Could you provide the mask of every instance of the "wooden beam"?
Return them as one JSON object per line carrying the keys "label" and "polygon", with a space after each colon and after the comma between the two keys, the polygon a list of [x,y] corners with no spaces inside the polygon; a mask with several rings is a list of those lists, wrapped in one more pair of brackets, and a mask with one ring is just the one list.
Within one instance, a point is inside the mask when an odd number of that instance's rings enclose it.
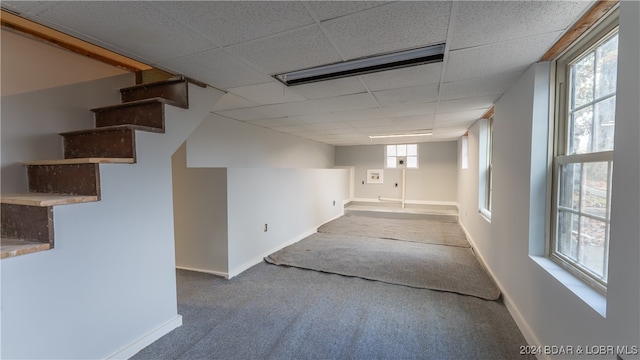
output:
{"label": "wooden beam", "polygon": [[137,61],[71,36],[13,14],[4,10],[1,10],[0,16],[2,28],[12,30],[27,35],[35,39],[56,45],[60,47],[71,51],[120,68],[132,72],[151,69],[153,67]]}
{"label": "wooden beam", "polygon": [[613,1],[607,0],[600,0],[595,4],[561,37],[542,57],[539,61],[550,61],[556,58],[589,29],[595,24],[615,6],[619,3],[617,0]]}
{"label": "wooden beam", "polygon": [[494,106],[493,106],[480,118],[484,119],[488,119],[491,118],[494,114]]}

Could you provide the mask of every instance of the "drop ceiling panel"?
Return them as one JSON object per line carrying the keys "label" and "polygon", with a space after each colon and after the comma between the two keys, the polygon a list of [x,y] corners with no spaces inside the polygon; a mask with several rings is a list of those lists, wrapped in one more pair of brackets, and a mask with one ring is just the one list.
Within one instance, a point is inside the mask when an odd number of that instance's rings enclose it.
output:
{"label": "drop ceiling panel", "polygon": [[319,123],[309,125],[314,129],[321,129],[332,130],[337,129],[352,128],[353,126],[347,122],[337,121],[333,122]]}
{"label": "drop ceiling panel", "polygon": [[477,109],[473,110],[464,110],[462,111],[438,114],[435,115],[435,128],[446,127],[448,123],[449,125],[462,122],[474,122],[479,119],[480,119],[487,109]]}
{"label": "drop ceiling panel", "polygon": [[313,113],[315,114],[295,116],[290,116],[290,118],[300,122],[303,122],[309,124],[318,124],[320,128],[325,123],[332,123],[338,121],[332,113]]}
{"label": "drop ceiling panel", "polygon": [[222,46],[236,44],[312,24],[314,21],[300,2],[285,2],[275,1],[271,2],[249,1],[171,1],[167,2],[161,1],[155,4],[182,22],[189,25],[207,37],[214,40]]}
{"label": "drop ceiling panel", "polygon": [[275,104],[306,100],[305,98],[291,91],[284,85],[274,80],[270,80],[270,82],[246,86],[229,88],[229,92],[237,95],[256,103],[264,105],[271,104]]}
{"label": "drop ceiling panel", "polygon": [[450,51],[444,81],[449,82],[460,80],[485,77],[503,73],[523,71],[538,60],[552,45],[560,35],[559,31],[522,39],[512,40],[495,44],[454,51]]}
{"label": "drop ceiling panel", "polygon": [[452,50],[500,42],[563,30],[569,27],[579,15],[589,8],[591,2],[583,1],[503,1],[496,2],[485,1],[460,2],[453,21],[454,26],[450,45]]}
{"label": "drop ceiling panel", "polygon": [[301,101],[291,102],[280,104],[270,105],[269,108],[288,116],[311,115],[320,112],[326,111],[319,105],[316,102],[307,100],[308,101]]}
{"label": "drop ceiling panel", "polygon": [[260,105],[260,104],[255,103],[241,97],[232,93],[225,93],[215,104],[212,109],[213,112],[218,111],[235,109],[247,107],[254,107]]}
{"label": "drop ceiling panel", "polygon": [[500,94],[494,94],[496,95],[483,96],[452,100],[442,101],[439,103],[437,112],[439,114],[444,113],[457,112],[463,110],[483,109],[487,109],[492,106],[498,98],[499,98]]}
{"label": "drop ceiling panel", "polygon": [[339,111],[333,113],[335,117],[339,120],[344,121],[353,121],[369,119],[377,119],[384,118],[387,116],[378,108],[373,108],[369,109],[352,110],[344,111]]}
{"label": "drop ceiling panel", "polygon": [[515,73],[500,74],[479,78],[443,83],[441,88],[440,97],[441,100],[447,100],[467,98],[477,96],[500,94],[502,94],[512,86],[522,74],[520,71]]}
{"label": "drop ceiling panel", "polygon": [[334,97],[316,100],[316,103],[322,107],[326,111],[334,112],[350,110],[367,109],[377,107],[378,105],[376,101],[371,94],[367,93],[358,94]]}
{"label": "drop ceiling panel", "polygon": [[183,74],[194,78],[221,89],[226,89],[262,83],[272,81],[272,79],[235,58],[222,49],[217,49],[205,52],[177,59],[162,61],[156,65],[179,74]]}
{"label": "drop ceiling panel", "polygon": [[431,102],[429,103],[420,103],[412,104],[398,105],[387,107],[382,107],[382,111],[389,117],[397,117],[417,115],[433,114],[435,113],[437,102]]}
{"label": "drop ceiling panel", "polygon": [[246,59],[258,69],[269,75],[283,72],[297,70],[341,61],[340,56],[334,49],[322,32],[316,25],[284,33],[278,35],[249,42],[227,48],[232,52]]}
{"label": "drop ceiling panel", "polygon": [[425,103],[437,100],[438,94],[438,84],[431,84],[431,85],[411,87],[390,90],[378,91],[373,93],[375,97],[381,106],[385,107],[416,103]]}
{"label": "drop ceiling panel", "polygon": [[320,21],[325,21],[331,19],[340,17],[365,10],[371,8],[383,5],[387,2],[379,1],[338,1],[340,2],[332,1],[311,1],[307,3],[308,8],[317,16]]}
{"label": "drop ceiling panel", "polygon": [[37,14],[38,12],[56,4],[56,1],[3,1],[2,6],[12,10],[18,13],[26,12],[25,13],[31,12]]}
{"label": "drop ceiling panel", "polygon": [[333,42],[348,59],[357,58],[382,53],[440,43],[446,40],[448,20],[451,4],[447,2],[419,2],[397,2],[377,7],[331,20],[322,23]]}
{"label": "drop ceiling panel", "polygon": [[348,78],[338,79],[289,87],[290,91],[301,95],[309,99],[318,99],[343,95],[362,93],[367,91],[357,77],[350,77]]}
{"label": "drop ceiling panel", "polygon": [[270,128],[275,127],[292,126],[296,126],[301,124],[299,122],[287,117],[283,117],[285,118],[266,119],[252,120],[247,122],[258,126]]}
{"label": "drop ceiling panel", "polygon": [[192,31],[188,27],[146,2],[120,2],[102,1],[90,2],[60,2],[38,14],[50,23],[61,25],[72,30],[79,37],[89,41],[97,39],[104,43],[113,44],[109,48],[118,51],[159,62],[169,59],[197,53],[217,47],[214,43],[202,36]]}
{"label": "drop ceiling panel", "polygon": [[433,63],[424,65],[388,71],[361,76],[370,91],[376,91],[418,86],[426,84],[430,84],[439,83],[442,70],[442,63]]}

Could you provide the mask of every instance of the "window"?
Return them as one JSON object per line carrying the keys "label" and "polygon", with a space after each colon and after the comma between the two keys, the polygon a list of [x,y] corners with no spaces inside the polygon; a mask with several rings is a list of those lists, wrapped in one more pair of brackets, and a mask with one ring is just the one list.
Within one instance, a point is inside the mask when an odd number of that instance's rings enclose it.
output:
{"label": "window", "polygon": [[611,196],[611,177],[613,164],[618,44],[617,17],[611,16],[570,49],[567,53],[556,61],[556,96],[557,120],[553,166],[552,236],[550,247],[550,257],[601,291],[606,292],[607,278]]}
{"label": "window", "polygon": [[461,167],[464,171],[464,169],[468,169],[468,134],[466,134],[462,136],[461,141]]}
{"label": "window", "polygon": [[402,144],[398,145],[386,145],[386,151],[385,168],[418,168],[418,161],[417,144]]}
{"label": "window", "polygon": [[493,170],[492,163],[493,135],[493,118],[488,119],[481,119],[479,137],[479,178],[478,201],[479,211],[481,215],[490,221],[491,217],[492,197],[493,188],[492,187]]}

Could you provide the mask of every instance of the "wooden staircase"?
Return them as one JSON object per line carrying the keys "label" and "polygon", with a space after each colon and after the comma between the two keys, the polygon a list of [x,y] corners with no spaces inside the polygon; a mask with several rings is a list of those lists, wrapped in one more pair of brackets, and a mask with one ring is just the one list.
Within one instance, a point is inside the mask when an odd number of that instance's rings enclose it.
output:
{"label": "wooden staircase", "polygon": [[164,133],[165,115],[165,104],[187,109],[189,105],[188,87],[189,79],[181,77],[120,89],[121,104],[91,110],[95,115],[95,128],[62,133],[64,154],[64,160],[25,161],[28,180],[28,193],[1,195],[1,233],[0,249],[2,259],[50,249],[54,248],[53,206],[99,201],[101,196],[100,187],[100,164],[106,163],[131,164],[136,162],[135,131],[142,131]]}

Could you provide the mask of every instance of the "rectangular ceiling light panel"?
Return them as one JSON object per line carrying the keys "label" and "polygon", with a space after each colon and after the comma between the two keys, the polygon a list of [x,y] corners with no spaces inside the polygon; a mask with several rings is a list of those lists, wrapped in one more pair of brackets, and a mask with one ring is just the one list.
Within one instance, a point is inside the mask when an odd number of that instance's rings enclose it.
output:
{"label": "rectangular ceiling light panel", "polygon": [[445,43],[435,45],[357,59],[338,63],[273,75],[274,78],[286,85],[291,86],[360,75],[414,66],[422,65],[430,63],[441,62],[444,56]]}

